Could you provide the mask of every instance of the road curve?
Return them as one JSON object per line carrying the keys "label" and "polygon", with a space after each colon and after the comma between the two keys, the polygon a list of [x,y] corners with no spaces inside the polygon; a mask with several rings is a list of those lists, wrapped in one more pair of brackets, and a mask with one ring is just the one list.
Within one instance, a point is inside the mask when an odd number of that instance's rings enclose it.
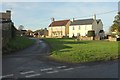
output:
{"label": "road curve", "polygon": [[118,62],[117,60],[113,61],[99,62],[94,63],[80,64],[74,65],[62,63],[58,63],[53,61],[48,60],[47,57],[49,55],[50,51],[50,49],[46,43],[44,43],[44,41],[38,39],[32,38],[37,41],[36,42],[33,46],[29,47],[28,48],[21,51],[19,51],[15,53],[9,54],[11,55],[6,55],[2,57],[2,78],[15,78],[13,79],[22,78],[118,78]]}

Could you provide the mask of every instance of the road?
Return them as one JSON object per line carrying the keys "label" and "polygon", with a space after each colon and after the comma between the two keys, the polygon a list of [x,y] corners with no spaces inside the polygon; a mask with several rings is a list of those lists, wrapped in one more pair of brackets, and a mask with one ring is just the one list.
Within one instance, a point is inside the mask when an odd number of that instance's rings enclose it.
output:
{"label": "road", "polygon": [[118,61],[116,60],[112,61],[100,62],[89,63],[79,64],[73,64],[61,63],[49,60],[47,57],[49,55],[50,51],[50,49],[48,45],[41,40],[32,38],[37,41],[36,42],[33,46],[29,47],[28,48],[21,51],[15,52],[17,53],[12,53],[9,55],[4,55],[2,58],[2,76],[0,77],[5,78],[12,78],[16,79],[21,78],[118,78]]}

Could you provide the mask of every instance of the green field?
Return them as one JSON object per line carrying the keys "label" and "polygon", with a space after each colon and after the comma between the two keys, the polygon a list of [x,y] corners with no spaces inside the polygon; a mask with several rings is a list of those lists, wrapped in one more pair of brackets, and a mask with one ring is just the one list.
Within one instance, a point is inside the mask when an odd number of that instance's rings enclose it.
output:
{"label": "green field", "polygon": [[15,38],[10,40],[10,42],[5,46],[7,47],[3,48],[3,53],[8,53],[12,52],[23,49],[33,44],[34,44],[35,41],[30,39],[26,37],[15,37]]}
{"label": "green field", "polygon": [[47,39],[43,39],[50,45],[51,49],[51,53],[50,58],[54,59],[55,60],[64,62],[77,63],[87,62],[96,61],[102,61],[116,59],[118,58],[118,42],[101,41],[78,41],[80,42],[75,41],[72,39],[55,39],[49,38]]}

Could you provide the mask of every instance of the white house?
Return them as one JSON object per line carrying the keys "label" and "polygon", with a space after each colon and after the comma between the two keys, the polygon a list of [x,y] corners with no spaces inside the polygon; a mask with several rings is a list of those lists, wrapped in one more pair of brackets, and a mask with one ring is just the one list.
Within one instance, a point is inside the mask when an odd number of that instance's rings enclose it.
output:
{"label": "white house", "polygon": [[94,30],[95,31],[95,35],[99,35],[99,33],[102,29],[103,31],[103,24],[101,20],[102,19],[96,19],[96,15],[94,15],[93,18],[89,19],[75,20],[73,18],[73,20],[70,25],[69,28],[69,37],[71,38],[73,36],[79,36],[77,35],[82,36],[86,36],[89,30]]}
{"label": "white house", "polygon": [[68,36],[69,34],[69,30],[70,20],[61,20],[55,21],[53,17],[52,23],[49,25],[48,30],[49,37],[55,38],[55,37],[57,38],[61,38],[65,36]]}

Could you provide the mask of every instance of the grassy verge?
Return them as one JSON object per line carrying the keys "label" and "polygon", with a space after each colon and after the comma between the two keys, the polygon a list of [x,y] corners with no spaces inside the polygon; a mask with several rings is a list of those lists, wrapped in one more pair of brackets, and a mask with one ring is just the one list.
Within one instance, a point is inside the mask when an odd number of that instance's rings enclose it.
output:
{"label": "grassy verge", "polygon": [[10,40],[10,41],[7,45],[7,46],[3,48],[3,53],[5,53],[3,54],[12,52],[23,49],[33,44],[34,44],[35,41],[30,39],[26,37],[15,37],[14,39]]}
{"label": "grassy verge", "polygon": [[107,60],[116,59],[118,58],[118,43],[120,43],[120,42],[116,42],[102,41],[82,41],[76,42],[72,39],[45,39],[46,42],[50,44],[51,48],[51,53],[50,58],[60,61],[64,62],[77,63],[84,62],[99,61],[103,61]]}

